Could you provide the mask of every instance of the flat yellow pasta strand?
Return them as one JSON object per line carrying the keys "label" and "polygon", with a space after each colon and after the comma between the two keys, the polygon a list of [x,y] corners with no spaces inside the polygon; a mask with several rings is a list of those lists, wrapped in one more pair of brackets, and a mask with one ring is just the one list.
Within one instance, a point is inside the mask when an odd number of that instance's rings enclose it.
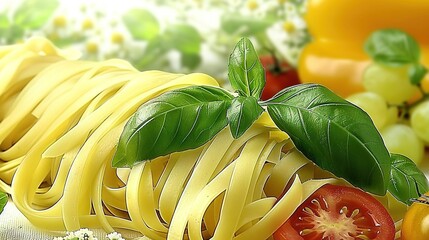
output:
{"label": "flat yellow pasta strand", "polygon": [[[195,85],[219,86],[217,81],[209,76],[199,73],[185,75],[154,71],[138,71],[126,61],[115,59],[99,62],[77,60],[77,53],[59,49],[44,38],[34,38],[24,43],[0,47],[0,190],[9,193],[18,209],[36,226],[50,231],[70,231],[85,227],[102,228],[106,231],[130,231],[147,239],[193,240],[214,239],[271,239],[273,232],[282,225],[301,203],[322,185],[329,183],[349,185],[348,183],[317,167],[295,148],[288,136],[277,128],[265,112],[241,138],[234,139],[227,127],[206,144],[196,149],[174,153],[135,165],[130,169],[116,169],[110,166],[123,126],[142,104],[169,90]],[[386,206],[398,225],[407,207],[388,194],[377,199]]]}

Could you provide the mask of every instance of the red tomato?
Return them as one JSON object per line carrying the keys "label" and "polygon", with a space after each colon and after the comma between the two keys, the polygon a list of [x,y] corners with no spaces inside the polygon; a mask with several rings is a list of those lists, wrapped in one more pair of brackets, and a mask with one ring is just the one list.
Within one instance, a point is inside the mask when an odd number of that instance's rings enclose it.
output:
{"label": "red tomato", "polygon": [[393,240],[395,235],[395,230],[394,223],[384,206],[373,197],[359,189],[351,187],[339,186],[327,184],[316,191],[305,201],[301,204],[289,219],[273,234],[274,240],[347,240],[362,239]]}
{"label": "red tomato", "polygon": [[290,66],[286,62],[280,63],[276,62],[272,56],[267,55],[260,57],[260,60],[265,69],[266,75],[266,82],[265,87],[262,93],[261,99],[266,100],[270,98],[278,92],[283,89],[290,86],[295,85],[300,83],[299,77],[296,69]]}

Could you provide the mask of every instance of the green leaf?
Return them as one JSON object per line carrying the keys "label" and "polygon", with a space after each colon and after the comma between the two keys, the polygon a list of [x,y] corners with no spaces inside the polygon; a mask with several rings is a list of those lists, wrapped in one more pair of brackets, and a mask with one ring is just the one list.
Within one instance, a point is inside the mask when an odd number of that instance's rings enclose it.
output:
{"label": "green leaf", "polygon": [[425,176],[419,169],[414,162],[405,156],[398,154],[391,154],[392,165],[389,184],[388,188],[389,192],[399,200],[409,205],[411,204],[410,198],[417,198],[421,195],[429,191],[429,187],[427,178]]}
{"label": "green leaf", "polygon": [[166,40],[171,48],[176,49],[181,52],[187,54],[199,54],[201,46],[202,39],[199,33],[196,28],[186,24],[174,24],[176,25],[171,25],[166,29],[165,36]]}
{"label": "green leaf", "polygon": [[257,99],[253,97],[244,97],[240,96],[233,99],[231,106],[228,110],[227,115],[232,135],[234,138],[238,138],[252,125],[255,120],[257,120],[264,110],[258,103]]}
{"label": "green leaf", "polygon": [[24,30],[21,26],[15,25],[11,25],[11,26],[0,33],[1,36],[5,38],[7,43],[9,44],[13,44],[17,42],[18,40],[22,40],[22,39],[24,35]]}
{"label": "green leaf", "polygon": [[35,30],[43,26],[48,20],[52,15],[57,8],[59,4],[57,0],[24,0],[17,9],[13,16],[14,24],[21,26],[22,28]]}
{"label": "green leaf", "polygon": [[262,65],[259,60],[258,56],[250,40],[246,38],[242,38],[236,45],[229,59],[228,70],[228,76],[232,87],[242,96],[252,96],[256,98],[256,99],[260,99],[261,94],[265,84],[265,74],[264,69]]}
{"label": "green leaf", "polygon": [[147,46],[144,51],[144,54],[141,54],[141,58],[140,56],[134,63],[139,70],[146,70],[151,68],[156,69],[152,67],[157,64],[162,57],[165,57],[169,49],[167,47],[164,41],[164,38],[160,35],[153,39],[148,42]]}
{"label": "green leaf", "polygon": [[221,16],[221,29],[228,34],[234,34],[242,36],[249,36],[257,34],[265,31],[276,22],[276,19],[268,15],[267,17],[263,18],[251,16],[245,16],[236,14],[236,13],[227,12]]}
{"label": "green leaf", "polygon": [[73,35],[59,38],[55,39],[51,39],[57,47],[65,47],[70,46],[70,45],[84,42],[86,39],[85,35],[75,34]]}
{"label": "green leaf", "polygon": [[415,39],[406,33],[400,30],[394,29],[385,29],[383,30],[379,30],[371,34],[367,40],[365,44],[365,51],[377,62],[385,64],[394,66],[418,62],[420,58],[420,51],[419,46]]}
{"label": "green leaf", "polygon": [[8,197],[6,193],[0,192],[0,213],[2,213],[8,201]]}
{"label": "green leaf", "polygon": [[120,138],[116,152],[112,162],[114,167],[131,167],[134,163],[151,159],[178,151],[182,151],[199,147],[210,140],[221,130],[228,124],[226,114],[232,100],[233,96],[221,88],[206,86],[193,86],[167,92],[143,104],[130,119],[125,126]]}
{"label": "green leaf", "polygon": [[7,15],[4,13],[0,13],[0,29],[3,31],[9,27],[10,23],[10,22]]}
{"label": "green leaf", "polygon": [[426,67],[421,64],[413,64],[409,69],[409,76],[411,83],[415,85],[419,85],[423,79],[426,74],[427,74],[428,70]]}
{"label": "green leaf", "polygon": [[151,40],[155,38],[159,34],[160,30],[160,26],[158,21],[156,17],[152,13],[147,10],[143,9],[133,8],[125,13],[122,18],[125,25],[128,30],[132,36],[134,38],[138,40]]}
{"label": "green leaf", "polygon": [[201,60],[201,58],[199,54],[188,54],[184,53],[181,55],[181,59],[182,65],[190,69],[194,69],[200,64]]}
{"label": "green leaf", "polygon": [[344,178],[354,185],[374,194],[385,195],[390,174],[390,156],[379,133],[368,115],[364,111],[341,98],[325,87],[313,84],[302,84],[284,89],[272,98],[262,104],[267,105],[268,113],[278,127],[289,135],[296,146],[303,154],[323,169],[327,170],[339,177]]}

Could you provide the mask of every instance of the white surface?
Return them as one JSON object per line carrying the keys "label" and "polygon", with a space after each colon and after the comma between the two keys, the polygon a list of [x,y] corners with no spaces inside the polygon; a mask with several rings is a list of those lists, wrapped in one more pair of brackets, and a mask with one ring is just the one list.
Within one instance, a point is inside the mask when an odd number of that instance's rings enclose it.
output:
{"label": "white surface", "polygon": [[[4,210],[0,215],[0,240],[52,240],[56,236],[61,236],[63,237],[67,234],[64,232],[50,232],[44,231],[40,229],[35,228],[15,206],[10,200]],[[106,233],[101,230],[93,230],[95,236],[100,240],[106,239]]]}
{"label": "white surface", "polygon": [[0,240],[10,240],[33,239],[53,239],[52,235],[42,231],[34,228],[30,223],[16,208],[10,200],[4,210],[0,216]]}

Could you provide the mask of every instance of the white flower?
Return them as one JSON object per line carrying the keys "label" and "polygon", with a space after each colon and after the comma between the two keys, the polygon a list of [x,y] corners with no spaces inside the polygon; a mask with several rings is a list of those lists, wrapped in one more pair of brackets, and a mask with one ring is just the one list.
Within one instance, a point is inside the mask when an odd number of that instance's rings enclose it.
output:
{"label": "white flower", "polygon": [[[67,232],[67,235],[64,237],[56,237],[52,240],[97,240],[96,236],[95,238],[92,231],[86,228],[73,232]],[[107,234],[106,239],[109,240],[125,240],[120,233],[116,232],[112,232],[112,233]]]}
{"label": "white flower", "polygon": [[116,232],[113,232],[109,234],[108,233],[107,238],[110,240],[124,240],[124,238],[122,238],[121,234]]}
{"label": "white flower", "polygon": [[84,229],[81,229],[75,232],[74,233],[76,237],[79,237],[79,240],[96,240],[98,239],[93,236],[93,232],[90,230],[86,228],[82,228]]}
{"label": "white flower", "polygon": [[68,232],[66,236],[64,237],[56,237],[52,240],[97,240],[97,238],[93,236],[93,232],[86,228],[73,232]]}

